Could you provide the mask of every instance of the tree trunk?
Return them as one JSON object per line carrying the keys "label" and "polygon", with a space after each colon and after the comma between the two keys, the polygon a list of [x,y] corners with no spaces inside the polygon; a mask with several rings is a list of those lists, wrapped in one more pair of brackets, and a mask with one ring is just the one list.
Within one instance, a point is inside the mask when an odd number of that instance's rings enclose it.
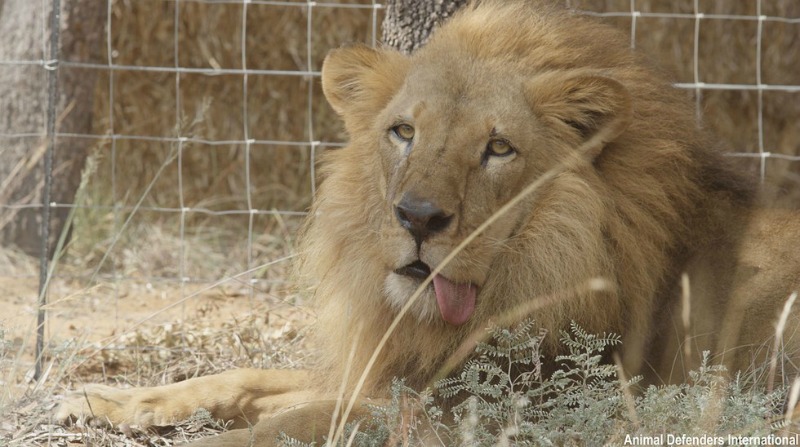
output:
{"label": "tree trunk", "polygon": [[424,44],[433,30],[437,26],[461,7],[466,4],[468,0],[389,0],[387,5],[386,14],[383,22],[382,39],[385,44],[407,54],[412,52]]}
{"label": "tree trunk", "polygon": [[[56,111],[56,131],[64,133],[89,134],[92,126],[93,95],[97,70],[61,66],[56,63],[43,64],[29,62],[47,60],[50,56],[49,44],[50,2],[23,0],[0,0],[0,61],[24,62],[0,65],[0,246],[13,245],[34,256],[40,256],[42,248],[41,231],[45,155],[47,146],[48,69],[55,68],[58,75],[59,95]],[[63,0],[61,9],[60,60],[103,63],[101,44],[105,39],[106,2],[97,0]],[[79,138],[60,138],[56,142],[53,160],[51,202],[61,205],[72,205],[87,154],[87,141]],[[69,213],[69,207],[56,207],[51,210],[48,252],[50,257]]]}

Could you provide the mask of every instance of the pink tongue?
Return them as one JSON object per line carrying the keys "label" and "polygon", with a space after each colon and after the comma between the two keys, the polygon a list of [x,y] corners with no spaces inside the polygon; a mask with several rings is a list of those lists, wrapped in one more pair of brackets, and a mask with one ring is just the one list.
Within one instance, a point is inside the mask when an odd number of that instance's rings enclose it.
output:
{"label": "pink tongue", "polygon": [[454,325],[460,325],[466,322],[474,312],[477,292],[477,287],[473,284],[460,284],[454,283],[440,275],[436,275],[433,279],[434,288],[438,306],[442,317],[447,322]]}

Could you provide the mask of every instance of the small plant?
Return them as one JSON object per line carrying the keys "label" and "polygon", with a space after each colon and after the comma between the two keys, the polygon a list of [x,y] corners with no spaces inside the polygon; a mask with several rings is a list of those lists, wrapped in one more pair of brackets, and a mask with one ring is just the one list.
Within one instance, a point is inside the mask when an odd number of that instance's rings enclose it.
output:
{"label": "small plant", "polygon": [[757,437],[777,433],[778,426],[770,422],[780,418],[787,391],[784,387],[767,394],[738,374],[732,380],[728,379],[726,369],[719,365],[709,365],[709,353],[704,351],[701,365],[697,370],[689,373],[690,380],[685,384],[662,386],[649,386],[638,400],[636,407],[640,422],[638,429],[632,426],[631,433],[668,435],[683,434],[690,436],[710,436],[727,439],[727,435]]}
{"label": "small plant", "polygon": [[[410,388],[400,379],[395,379],[391,388],[391,399],[388,405],[384,406],[377,405],[371,406],[372,413],[369,418],[348,423],[341,438],[337,444],[341,446],[380,447],[392,445],[417,445],[423,439],[437,440],[439,445],[451,445],[451,429],[441,421],[445,412],[434,404],[434,396],[429,388],[420,393]],[[304,443],[281,433],[278,445],[296,447],[315,447],[317,443]]]}
{"label": "small plant", "polygon": [[395,379],[391,388],[391,404],[387,406],[373,406],[373,417],[368,429],[362,437],[360,433],[354,438],[355,445],[364,446],[406,445],[414,440],[419,440],[429,434],[436,436],[440,439],[450,439],[450,429],[441,421],[445,411],[435,405],[433,394],[429,388],[419,392],[406,386],[403,380]]}
{"label": "small plant", "polygon": [[[371,419],[353,423],[339,444],[360,446],[413,445],[523,446],[684,445],[697,439],[717,445],[768,440],[770,436],[788,436],[797,443],[800,438],[784,424],[771,423],[781,418],[786,389],[765,393],[739,375],[729,381],[725,367],[710,364],[709,354],[705,352],[699,370],[690,372],[688,382],[680,385],[648,386],[634,397],[624,389],[640,382],[638,376],[625,383],[618,378],[616,366],[605,362],[609,349],[621,345],[621,338],[614,334],[593,335],[572,322],[569,332],[561,332],[560,341],[567,353],[554,359],[555,371],[548,375],[543,370],[544,359],[540,350],[547,332],[537,328],[532,320],[525,320],[514,328],[490,328],[491,342],[477,344],[475,358],[468,360],[459,373],[436,383],[433,391],[416,392],[399,380],[392,385],[391,402],[388,406],[375,406]],[[436,405],[436,393],[458,403],[446,412]],[[285,437],[285,445],[303,445]]]}
{"label": "small plant", "polygon": [[455,398],[462,394],[468,396],[462,403],[453,408],[454,415],[461,428],[463,444],[480,445],[509,444],[562,445],[582,440],[590,444],[599,444],[611,434],[617,419],[624,409],[624,397],[616,377],[615,367],[602,362],[603,354],[609,347],[621,344],[617,335],[598,336],[589,334],[573,323],[570,332],[561,332],[561,342],[568,350],[569,354],[556,357],[557,369],[550,377],[543,377],[540,348],[546,334],[542,329],[534,333],[535,326],[532,320],[527,320],[512,329],[493,328],[491,332],[494,341],[490,344],[481,344],[475,349],[479,356],[468,362],[459,376],[440,381],[437,386],[444,397]]}

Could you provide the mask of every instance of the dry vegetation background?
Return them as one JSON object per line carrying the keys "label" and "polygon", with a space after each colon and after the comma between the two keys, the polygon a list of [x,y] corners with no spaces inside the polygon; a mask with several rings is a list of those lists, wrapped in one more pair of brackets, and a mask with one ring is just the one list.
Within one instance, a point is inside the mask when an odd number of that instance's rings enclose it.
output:
{"label": "dry vegetation background", "polygon": [[[77,202],[73,235],[51,288],[45,380],[29,380],[36,294],[36,263],[6,246],[0,253],[0,347],[0,445],[62,445],[71,440],[92,439],[105,445],[125,441],[92,431],[68,432],[50,425],[47,415],[65,389],[90,380],[137,385],[162,383],[237,366],[251,365],[261,367],[302,365],[307,354],[302,335],[313,317],[303,306],[302,292],[291,288],[289,258],[293,252],[293,235],[311,199],[313,151],[332,150],[346,138],[332,111],[325,103],[317,77],[302,74],[319,71],[327,50],[348,42],[372,42],[383,15],[368,0],[322,3],[309,10],[304,0],[292,5],[250,3],[246,8],[246,37],[243,41],[243,5],[238,3],[158,0],[114,0],[110,22],[114,65],[145,67],[280,70],[281,74],[240,74],[176,73],[133,70],[102,71],[96,88],[93,135],[122,137],[85,139],[94,151]],[[759,22],[748,18],[704,19],[699,26],[698,67],[694,66],[695,18],[636,17],[635,44],[674,73],[677,82],[694,83],[695,67],[701,82],[755,85],[758,78],[757,46],[761,45],[760,75],[762,84],[800,86],[800,2],[793,0],[698,0],[699,12],[737,16],[761,15],[796,20]],[[800,195],[800,161],[790,159],[800,153],[800,92],[706,89],[700,98],[705,124],[715,130],[730,152],[755,154],[761,150],[791,156],[766,158],[767,181],[774,186],[769,196],[783,206],[797,206]],[[630,12],[632,3],[641,13],[694,13],[695,0],[570,0],[569,5],[594,12]],[[623,16],[604,19],[630,32],[633,18]],[[761,158],[741,158],[747,169],[759,172]],[[175,158],[178,136],[191,138],[181,146],[180,162]],[[763,144],[759,142],[759,102],[762,106]],[[256,210],[276,212],[250,215],[248,200]],[[219,286],[215,281],[235,275],[242,275]],[[256,140],[249,148],[241,142],[247,138]],[[241,273],[263,264],[250,275]],[[312,150],[311,140],[323,143]]]}

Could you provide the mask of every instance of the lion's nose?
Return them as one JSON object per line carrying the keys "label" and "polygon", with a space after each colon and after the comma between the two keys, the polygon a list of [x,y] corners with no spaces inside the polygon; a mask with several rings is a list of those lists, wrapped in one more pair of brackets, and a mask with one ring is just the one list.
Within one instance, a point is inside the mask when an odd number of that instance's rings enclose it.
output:
{"label": "lion's nose", "polygon": [[452,220],[453,215],[447,213],[430,200],[419,198],[411,194],[405,193],[401,201],[395,206],[395,213],[398,220],[402,227],[409,231],[419,245],[430,236],[446,229]]}

